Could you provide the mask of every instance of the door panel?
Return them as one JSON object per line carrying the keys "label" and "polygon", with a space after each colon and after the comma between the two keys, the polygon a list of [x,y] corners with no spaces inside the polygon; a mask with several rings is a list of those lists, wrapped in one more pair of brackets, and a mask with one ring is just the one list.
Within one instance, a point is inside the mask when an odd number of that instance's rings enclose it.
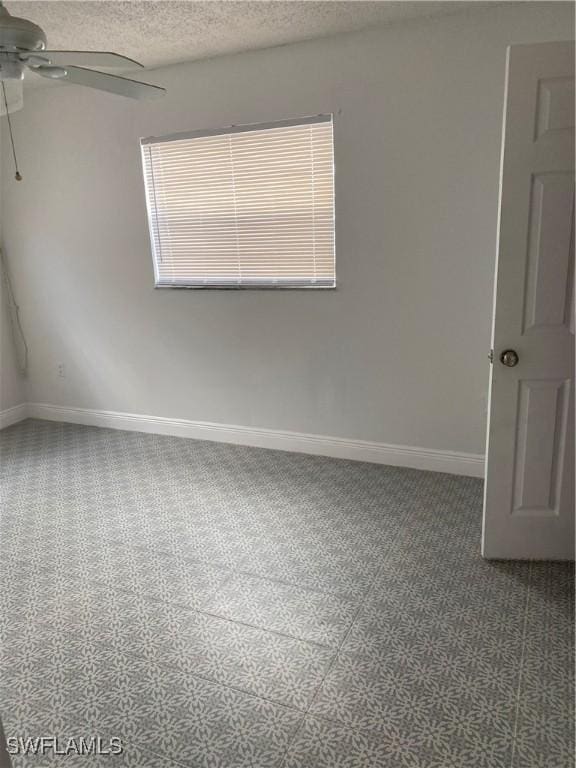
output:
{"label": "door panel", "polygon": [[570,77],[563,77],[559,78],[541,78],[538,82],[538,104],[536,126],[536,141],[548,131],[558,131],[574,129],[575,98],[574,93],[574,80]]}
{"label": "door panel", "polygon": [[524,332],[553,331],[569,332],[569,309],[572,284],[570,279],[572,228],[572,214],[574,203],[574,181],[571,173],[550,173],[533,176],[530,210],[530,225],[524,322]]}
{"label": "door panel", "polygon": [[513,514],[558,515],[561,492],[562,467],[568,423],[569,381],[537,380],[520,382],[518,425],[518,439],[515,458]]}
{"label": "door panel", "polygon": [[[574,46],[573,42],[512,46],[508,53],[501,173],[499,222],[493,332],[493,362],[491,371],[482,553],[487,558],[572,559],[574,555],[574,168]],[[501,353],[513,349],[518,355],[517,364],[509,367],[501,362]]]}

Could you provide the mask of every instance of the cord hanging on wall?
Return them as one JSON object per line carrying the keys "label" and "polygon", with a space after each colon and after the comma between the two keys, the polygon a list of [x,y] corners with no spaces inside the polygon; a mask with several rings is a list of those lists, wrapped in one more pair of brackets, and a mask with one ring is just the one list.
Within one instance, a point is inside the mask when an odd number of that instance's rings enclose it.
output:
{"label": "cord hanging on wall", "polygon": [[5,287],[7,300],[9,321],[19,370],[24,377],[28,370],[28,361],[29,351],[19,315],[19,307],[16,301],[8,268],[4,252],[0,248],[0,276]]}
{"label": "cord hanging on wall", "polygon": [[9,133],[14,161],[15,169],[15,179],[18,181],[22,180],[22,177],[19,171],[17,158],[14,141],[11,121],[10,114],[8,108],[8,104],[5,84],[3,80],[1,82],[3,94],[3,98],[6,111],[6,116],[8,123]]}

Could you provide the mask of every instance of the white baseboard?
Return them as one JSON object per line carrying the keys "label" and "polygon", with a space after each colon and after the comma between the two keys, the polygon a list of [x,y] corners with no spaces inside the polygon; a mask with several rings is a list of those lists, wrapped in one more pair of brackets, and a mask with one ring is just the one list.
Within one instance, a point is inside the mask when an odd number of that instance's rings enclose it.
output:
{"label": "white baseboard", "polygon": [[102,427],[151,433],[288,451],[382,464],[479,477],[484,476],[484,459],[483,455],[423,448],[267,429],[238,426],[117,412],[66,407],[37,403],[28,403],[27,415],[34,418]]}
{"label": "white baseboard", "polygon": [[1,411],[0,412],[0,430],[25,419],[28,417],[28,403],[23,403]]}

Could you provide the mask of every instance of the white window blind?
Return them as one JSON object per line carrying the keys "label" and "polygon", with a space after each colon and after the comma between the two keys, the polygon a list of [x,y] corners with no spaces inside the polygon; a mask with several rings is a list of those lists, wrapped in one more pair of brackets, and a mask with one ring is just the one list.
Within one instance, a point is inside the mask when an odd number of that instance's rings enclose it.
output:
{"label": "white window blind", "polygon": [[335,287],[333,134],[331,115],[298,120],[144,139],[141,144],[150,231],[157,286],[190,287]]}

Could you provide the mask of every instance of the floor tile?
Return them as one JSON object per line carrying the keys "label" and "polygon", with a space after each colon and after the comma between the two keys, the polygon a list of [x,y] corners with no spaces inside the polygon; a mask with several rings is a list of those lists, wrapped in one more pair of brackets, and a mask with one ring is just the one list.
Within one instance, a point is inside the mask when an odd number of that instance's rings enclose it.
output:
{"label": "floor tile", "polygon": [[9,710],[18,695],[39,703],[36,709],[16,722],[7,716],[6,729],[33,728],[38,722],[36,711],[51,711],[52,723],[63,724],[59,731],[69,733],[81,728],[83,733],[100,735],[104,740],[116,736],[147,754],[151,751],[192,767],[217,765],[223,768],[258,765],[265,767],[278,765],[301,717],[299,712],[151,662],[124,655],[116,649],[99,644],[83,643],[63,654],[39,661],[33,666],[13,671],[14,686],[3,676],[1,692],[3,704]]}
{"label": "floor tile", "polygon": [[332,650],[289,637],[199,613],[181,611],[177,629],[157,655],[160,662],[173,665],[180,669],[262,697],[288,706],[305,709],[319,685],[334,655]]}
{"label": "floor tile", "polygon": [[422,759],[454,760],[465,752],[470,755],[470,764],[481,765],[484,758],[474,753],[480,743],[485,750],[486,734],[490,734],[500,757],[492,755],[493,765],[505,765],[511,754],[516,693],[517,672],[520,661],[520,643],[515,657],[509,658],[497,655],[495,660],[481,648],[460,648],[450,640],[448,633],[430,634],[419,644],[413,643],[414,637],[399,635],[395,631],[381,636],[382,644],[375,653],[370,646],[355,653],[342,652],[327,676],[311,707],[311,714],[344,724],[349,727],[386,739],[394,737],[414,746]]}
{"label": "floor tile", "polygon": [[[400,768],[405,764],[404,759],[417,759],[417,754],[408,747],[403,756],[392,746],[385,743],[382,739],[354,731],[335,724],[322,721],[308,716],[289,749],[284,768]],[[413,761],[411,765],[419,765]]]}
{"label": "floor tile", "polygon": [[278,766],[301,718],[298,712],[195,678],[174,674],[164,681],[168,695],[166,702],[143,724],[146,733],[141,742],[156,745],[162,752],[179,760],[194,768],[210,768],[214,765],[233,768],[258,766],[262,768]]}
{"label": "floor tile", "polygon": [[[462,768],[466,766],[485,768],[508,768],[509,763],[502,759],[502,751],[497,739],[489,732],[484,733],[477,741],[472,743],[457,735],[432,731],[410,736],[392,723],[384,733],[377,735],[351,729],[312,717],[307,717],[289,750],[284,768]],[[447,751],[445,747],[449,742],[453,750]]]}
{"label": "floor tile", "polygon": [[193,768],[229,767],[258,765],[264,768],[278,765],[300,719],[298,712],[199,678],[152,664],[126,659],[122,662],[116,655],[111,668],[107,666],[102,676],[97,679],[88,673],[84,676],[87,693],[83,695],[86,718],[107,735],[120,729],[129,743],[137,744],[142,749],[152,749]]}
{"label": "floor tile", "polygon": [[206,611],[236,621],[285,634],[299,639],[317,643],[334,648],[338,646],[351,623],[357,608],[355,602],[334,596],[282,583],[245,575],[237,575],[221,588],[207,604]]}
{"label": "floor tile", "polygon": [[97,585],[88,593],[79,591],[62,594],[60,603],[42,604],[50,613],[8,623],[0,637],[0,675],[4,667],[37,664],[39,670],[49,654],[82,655],[82,646],[106,648],[110,652],[145,659],[157,664],[166,665],[293,707],[305,708],[309,703],[334,655],[330,649],[289,637],[159,602],[147,602],[139,597]]}
{"label": "floor tile", "polygon": [[21,567],[18,582],[11,591],[12,595],[31,596],[34,589],[40,589],[48,600],[71,583],[74,589],[83,589],[88,594],[96,589],[97,584],[120,591],[131,593],[147,600],[160,601],[197,609],[202,608],[214,591],[230,577],[230,571],[224,568],[174,555],[146,552],[126,546],[86,551],[82,549],[78,550],[71,556],[65,552],[54,551],[49,559],[43,560],[28,558],[29,568]]}
{"label": "floor tile", "polygon": [[342,653],[362,658],[377,664],[405,665],[427,663],[444,679],[461,674],[465,677],[488,680],[494,677],[503,683],[515,686],[521,661],[522,639],[521,630],[516,631],[514,626],[502,632],[491,632],[488,623],[478,630],[441,613],[430,615],[415,610],[408,604],[404,608],[381,610],[369,607],[360,612],[341,649]]}
{"label": "floor tile", "polygon": [[410,606],[410,610],[422,616],[434,617],[440,615],[453,622],[463,624],[468,633],[484,635],[486,626],[490,624],[493,630],[507,629],[522,633],[528,581],[528,563],[492,563],[482,560],[479,555],[458,551],[434,558],[426,558],[423,553],[412,558],[410,550],[396,552],[387,558],[373,586],[367,605],[376,609],[395,613],[405,605]]}
{"label": "floor tile", "polygon": [[34,630],[44,627],[52,627],[62,633],[62,640],[66,639],[66,632],[69,627],[83,626],[89,628],[102,625],[116,626],[121,632],[125,621],[133,617],[145,617],[148,606],[153,607],[154,603],[147,601],[139,592],[125,592],[110,588],[105,584],[69,578],[65,574],[55,578],[53,570],[44,573],[40,571],[13,590],[13,600],[14,610],[9,614],[3,630],[9,635],[14,635],[14,644],[18,643],[18,632],[25,631],[33,637]]}
{"label": "floor tile", "polygon": [[509,766],[512,754],[518,676],[521,668],[524,610],[527,598],[523,578],[516,578],[526,565],[503,565],[494,567],[454,553],[455,562],[463,572],[462,580],[452,568],[432,576],[435,567],[424,563],[421,568],[408,568],[410,562],[392,555],[387,561],[348,635],[337,659],[310,708],[312,714],[387,740],[392,732],[415,749],[422,764],[447,764]]}
{"label": "floor tile", "polygon": [[525,642],[517,708],[516,739],[513,768],[522,768],[526,765],[537,768],[574,768],[575,717],[574,694],[575,680],[574,643],[574,565],[566,563],[532,563],[531,568],[531,586],[527,604]]}
{"label": "floor tile", "polygon": [[359,599],[367,592],[379,568],[379,564],[376,558],[371,562],[364,559],[360,553],[356,554],[352,548],[349,553],[331,551],[327,548],[317,547],[315,551],[303,551],[296,548],[269,546],[266,541],[262,541],[259,551],[245,561],[240,569],[244,572],[265,578],[332,594],[351,599]]}
{"label": "floor tile", "polygon": [[[28,742],[17,742],[11,747],[12,751],[18,748],[18,752],[12,755],[12,768],[42,768],[54,766],[58,768],[74,768],[79,765],[88,768],[158,768],[178,768],[182,765],[173,761],[165,755],[156,754],[149,749],[143,750],[125,742],[109,741],[103,737],[98,742],[98,734],[86,734],[84,729],[76,727],[59,732],[49,728],[41,731],[28,729],[26,733],[39,733],[58,736],[55,746],[47,745],[43,750],[38,741],[34,747]],[[123,752],[116,754],[119,743]]]}
{"label": "floor tile", "polygon": [[119,552],[110,563],[110,569],[95,576],[95,580],[100,581],[116,589],[138,593],[148,599],[161,601],[198,609],[204,607],[214,592],[231,576],[228,570],[189,558],[134,550],[127,552]]}

